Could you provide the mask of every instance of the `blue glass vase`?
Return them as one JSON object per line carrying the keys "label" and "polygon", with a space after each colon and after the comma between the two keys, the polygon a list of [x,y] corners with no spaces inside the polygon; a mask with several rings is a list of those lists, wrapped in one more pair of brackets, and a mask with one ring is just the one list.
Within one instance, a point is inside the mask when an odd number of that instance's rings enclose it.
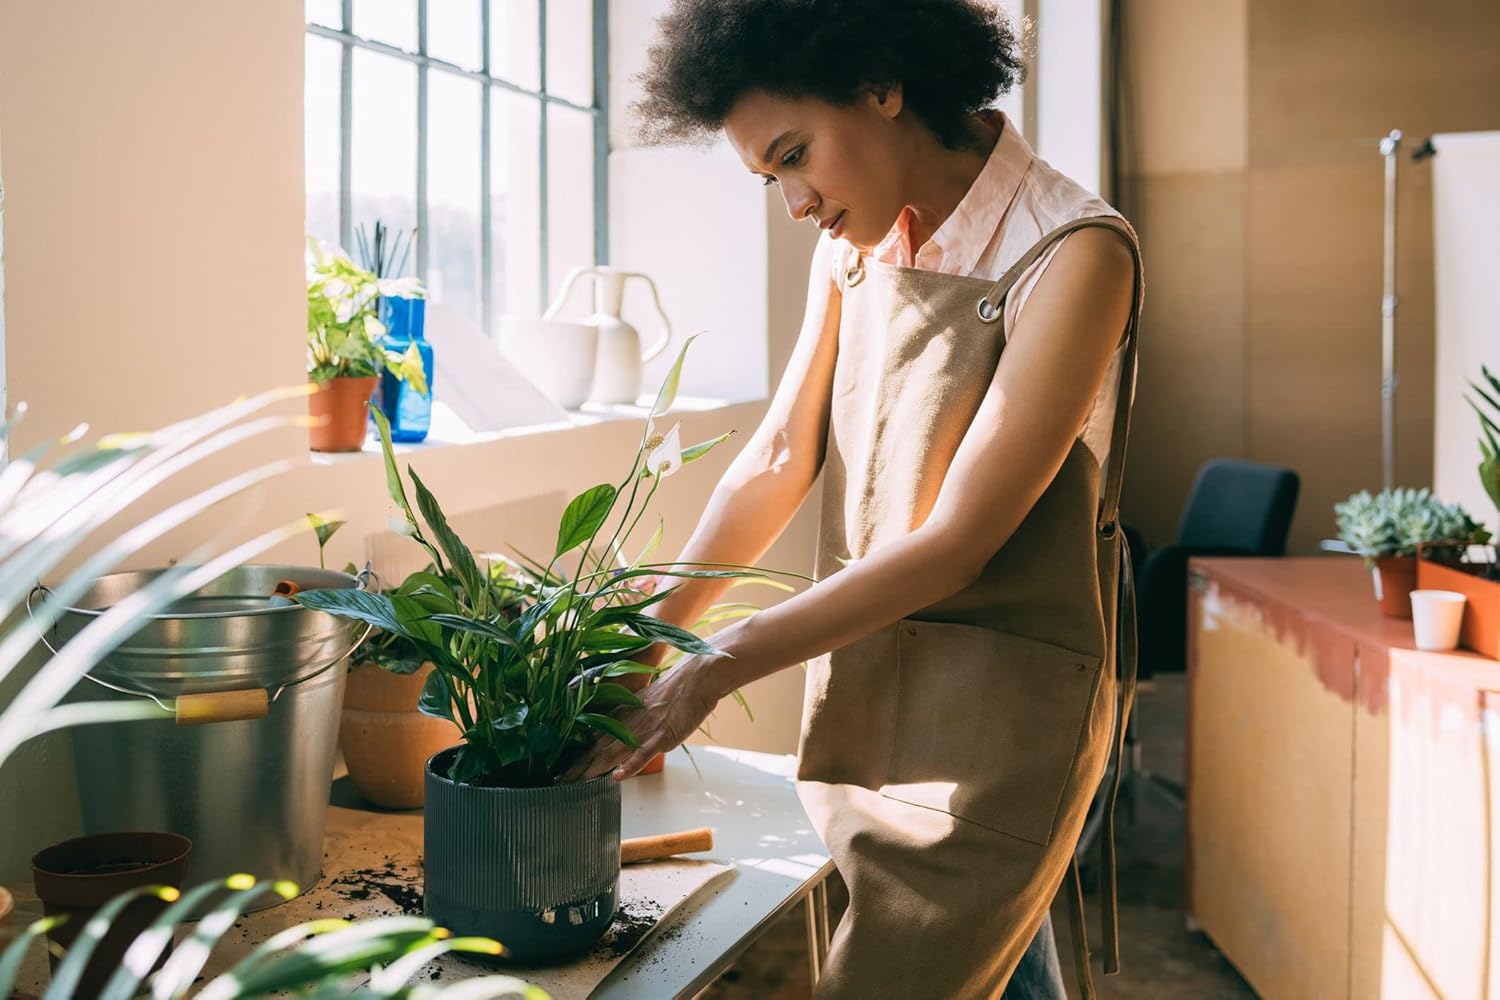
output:
{"label": "blue glass vase", "polygon": [[381,299],[380,317],[387,329],[384,345],[387,350],[403,355],[414,342],[421,357],[428,391],[424,396],[406,382],[387,371],[382,371],[376,404],[389,423],[393,441],[409,443],[423,441],[430,431],[434,374],[434,354],[432,346],[424,337],[425,319],[425,299],[386,296]]}

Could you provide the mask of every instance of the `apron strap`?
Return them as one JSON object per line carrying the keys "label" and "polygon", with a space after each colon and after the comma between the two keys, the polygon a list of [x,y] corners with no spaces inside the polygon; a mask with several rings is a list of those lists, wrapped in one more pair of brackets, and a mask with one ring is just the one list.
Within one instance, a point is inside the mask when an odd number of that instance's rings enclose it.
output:
{"label": "apron strap", "polygon": [[[1124,336],[1125,341],[1113,424],[1096,527],[1100,543],[1119,545],[1120,592],[1116,604],[1116,633],[1119,637],[1121,683],[1112,757],[1113,774],[1105,800],[1100,844],[1101,856],[1100,886],[1103,929],[1103,962],[1106,975],[1119,972],[1119,927],[1115,814],[1122,780],[1126,731],[1135,699],[1138,670],[1136,604],[1133,570],[1128,543],[1120,537],[1118,514],[1138,361],[1137,332],[1143,289],[1142,261],[1135,233],[1123,219],[1110,215],[1076,219],[1049,232],[1021,257],[980,299],[976,308],[981,321],[992,324],[1002,318],[1005,300],[1018,281],[1054,244],[1075,231],[1092,227],[1113,229],[1122,237],[1131,251],[1134,270],[1132,301]],[[1071,862],[1067,882],[1077,976],[1085,999],[1094,997],[1080,881],[1076,856]]]}
{"label": "apron strap", "polygon": [[1086,929],[1083,891],[1078,861],[1075,856],[1070,861],[1065,877],[1063,890],[1067,896],[1076,975],[1083,1000],[1096,1000],[1096,992],[1092,977]]}
{"label": "apron strap", "polygon": [[1120,549],[1120,570],[1121,594],[1116,616],[1116,626],[1119,639],[1121,678],[1117,723],[1112,750],[1113,774],[1105,802],[1100,842],[1100,884],[1103,931],[1104,965],[1106,974],[1115,974],[1120,970],[1119,921],[1115,819],[1124,768],[1127,729],[1132,713],[1136,694],[1138,671],[1138,647],[1136,597],[1133,564],[1128,542],[1121,537],[1116,543]]}
{"label": "apron strap", "polygon": [[1102,537],[1110,539],[1118,529],[1118,508],[1123,481],[1125,444],[1128,437],[1133,402],[1137,361],[1137,324],[1143,294],[1143,274],[1137,238],[1128,223],[1118,216],[1100,215],[1070,221],[1046,234],[1011,266],[978,301],[977,310],[979,318],[986,323],[994,323],[1002,317],[1006,298],[1021,278],[1054,244],[1074,232],[1086,228],[1107,228],[1118,232],[1131,251],[1134,267],[1132,304],[1125,332],[1125,354],[1123,358],[1104,487],[1101,493],[1098,529]]}

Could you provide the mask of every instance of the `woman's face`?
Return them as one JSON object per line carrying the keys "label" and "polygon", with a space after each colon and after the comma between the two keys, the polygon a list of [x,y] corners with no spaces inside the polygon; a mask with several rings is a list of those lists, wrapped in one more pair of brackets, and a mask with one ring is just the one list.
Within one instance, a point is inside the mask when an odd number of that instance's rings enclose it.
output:
{"label": "woman's face", "polygon": [[871,92],[852,106],[838,106],[813,98],[784,98],[757,91],[747,93],[731,109],[725,119],[725,134],[749,171],[779,186],[793,220],[809,219],[861,249],[872,249],[887,235],[904,207],[904,174],[911,142],[904,122],[898,119],[902,101],[899,86],[880,93]]}

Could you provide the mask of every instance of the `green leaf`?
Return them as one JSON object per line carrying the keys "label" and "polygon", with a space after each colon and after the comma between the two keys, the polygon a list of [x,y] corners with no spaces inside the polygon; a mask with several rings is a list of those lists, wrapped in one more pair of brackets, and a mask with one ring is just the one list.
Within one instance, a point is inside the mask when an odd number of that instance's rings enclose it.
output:
{"label": "green leaf", "polygon": [[143,886],[122,893],[106,903],[79,931],[63,960],[52,973],[51,985],[43,996],[43,1000],[68,1000],[78,995],[78,988],[83,980],[84,972],[104,936],[110,932],[110,926],[126,906],[148,897],[169,898],[162,894],[175,891],[157,886]]}
{"label": "green leaf", "polygon": [[653,640],[627,633],[601,629],[589,631],[583,635],[580,641],[580,648],[585,651],[606,653],[627,652],[643,649],[653,644]]}
{"label": "green leaf", "polygon": [[489,748],[475,743],[468,743],[459,750],[449,771],[450,780],[462,784],[472,784],[483,778],[492,771],[499,770],[497,758]]}
{"label": "green leaf", "polygon": [[586,704],[591,707],[598,706],[612,706],[625,705],[633,707],[639,707],[643,704],[639,697],[621,684],[601,683],[594,685],[590,685],[591,689]]}
{"label": "green leaf", "polygon": [[37,940],[43,938],[48,931],[64,922],[65,917],[57,916],[35,921],[22,930],[0,955],[0,997],[11,997],[17,975],[26,953]]}
{"label": "green leaf", "polygon": [[600,484],[575,497],[568,505],[561,520],[554,559],[582,545],[592,537],[608,516],[616,500],[616,488],[609,484]]}
{"label": "green leaf", "polygon": [[503,628],[493,622],[456,615],[440,614],[431,616],[428,620],[440,626],[458,631],[479,635],[515,649],[525,651],[517,639]]}
{"label": "green leaf", "polygon": [[350,588],[305,590],[293,595],[292,599],[303,607],[365,622],[402,636],[413,637],[395,602],[403,601],[415,607],[420,617],[426,618],[426,612],[408,599],[395,595],[373,593]]}
{"label": "green leaf", "polygon": [[249,886],[233,893],[201,919],[156,975],[153,985],[156,996],[179,997],[195,980],[216,944],[242,914],[272,890],[286,900],[296,894],[296,888],[288,883],[253,881],[247,876],[233,876],[227,881],[232,889],[244,884]]}
{"label": "green leaf", "polygon": [[431,921],[418,917],[399,916],[362,921],[316,937],[302,945],[264,962],[238,984],[236,996],[249,997],[269,996],[383,965],[438,940]]}
{"label": "green leaf", "polygon": [[667,412],[675,402],[678,391],[682,369],[686,354],[697,335],[688,338],[659,390],[650,413],[652,419]]}
{"label": "green leaf", "polygon": [[512,706],[493,722],[493,728],[499,731],[509,731],[521,727],[525,722],[529,713],[529,706],[523,702]]}
{"label": "green leaf", "polygon": [[400,376],[417,392],[423,396],[427,396],[429,392],[421,355],[416,344],[412,343],[402,357],[400,364]]}
{"label": "green leaf", "polygon": [[685,652],[707,655],[717,655],[720,651],[695,635],[675,625],[644,615],[631,614],[625,620],[625,624],[642,637],[658,642],[663,642]]}
{"label": "green leaf", "polygon": [[607,667],[603,673],[603,677],[613,677],[634,674],[657,674],[661,672],[661,668],[651,666],[633,661],[626,660],[617,662]]}
{"label": "green leaf", "polygon": [[386,474],[388,494],[404,513],[409,523],[415,525],[416,521],[401,480],[394,456],[389,423],[378,407],[372,407],[370,413],[375,422],[382,446],[382,452]]}
{"label": "green leaf", "polygon": [[443,720],[456,722],[453,713],[453,701],[450,684],[442,669],[435,669],[426,679],[418,703],[418,709],[422,714]]}
{"label": "green leaf", "polygon": [[320,548],[324,546],[347,522],[340,520],[327,520],[314,513],[308,513],[306,516],[314,529]]}
{"label": "green leaf", "polygon": [[[107,982],[97,1000],[129,1000],[139,992],[144,970],[150,969],[173,939],[175,927],[190,918],[191,914],[212,895],[225,887],[223,881],[215,880],[198,885],[183,893],[154,919],[150,926],[141,931],[130,944],[124,955],[120,966]],[[6,992],[0,991],[0,996],[8,996]]]}
{"label": "green leaf", "polygon": [[419,654],[415,656],[403,657],[377,657],[373,658],[378,668],[394,675],[407,676],[420,670],[429,660],[427,656]]}
{"label": "green leaf", "polygon": [[578,722],[590,728],[606,733],[632,749],[638,749],[640,745],[633,733],[619,721],[611,717],[592,713],[580,713],[576,718]]}
{"label": "green leaf", "polygon": [[448,558],[454,573],[465,590],[471,605],[479,607],[487,591],[487,579],[481,574],[471,551],[450,526],[436,499],[412,469],[408,468],[408,473],[416,490],[418,505],[424,519],[432,531],[439,546]]}

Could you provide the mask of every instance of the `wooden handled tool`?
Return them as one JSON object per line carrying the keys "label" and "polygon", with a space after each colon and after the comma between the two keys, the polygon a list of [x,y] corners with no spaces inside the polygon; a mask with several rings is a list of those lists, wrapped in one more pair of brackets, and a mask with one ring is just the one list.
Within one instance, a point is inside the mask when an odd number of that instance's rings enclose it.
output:
{"label": "wooden handled tool", "polygon": [[198,725],[229,721],[263,719],[269,714],[269,696],[266,688],[253,688],[246,690],[180,695],[175,700],[175,714],[177,726]]}
{"label": "wooden handled tool", "polygon": [[680,854],[708,851],[713,849],[713,832],[709,827],[692,830],[635,838],[628,838],[621,841],[621,864],[627,864],[665,859]]}

